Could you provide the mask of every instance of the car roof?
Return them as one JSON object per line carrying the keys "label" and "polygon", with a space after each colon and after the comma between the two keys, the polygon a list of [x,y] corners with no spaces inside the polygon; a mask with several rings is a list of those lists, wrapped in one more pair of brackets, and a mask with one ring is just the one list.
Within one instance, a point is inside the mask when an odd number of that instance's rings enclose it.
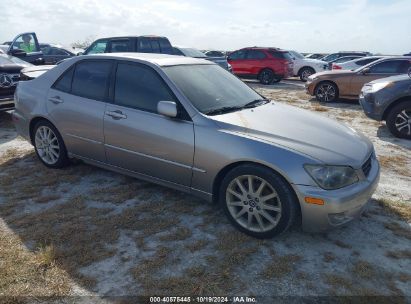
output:
{"label": "car roof", "polygon": [[206,64],[211,65],[216,63],[207,60],[181,56],[171,55],[166,54],[146,53],[103,53],[101,54],[96,54],[80,56],[78,57],[83,59],[90,58],[95,58],[118,59],[116,60],[127,59],[136,60],[149,62],[156,65],[161,66],[187,65]]}
{"label": "car roof", "polygon": [[107,39],[121,39],[134,38],[138,38],[142,37],[147,38],[161,38],[168,39],[168,38],[164,36],[150,35],[132,35],[128,36],[121,36],[107,37],[96,39],[95,41]]}
{"label": "car roof", "polygon": [[243,49],[247,49],[262,50],[272,50],[282,52],[289,52],[287,51],[279,48],[273,47],[259,47],[256,46],[252,47],[247,47]]}

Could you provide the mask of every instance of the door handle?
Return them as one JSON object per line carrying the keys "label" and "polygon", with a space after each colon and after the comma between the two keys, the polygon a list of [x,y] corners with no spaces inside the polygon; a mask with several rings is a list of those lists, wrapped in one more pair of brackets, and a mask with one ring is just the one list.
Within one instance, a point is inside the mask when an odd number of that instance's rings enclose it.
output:
{"label": "door handle", "polygon": [[107,111],[105,114],[108,116],[112,117],[112,118],[117,120],[120,119],[126,119],[127,117],[128,116],[119,110],[114,110],[116,111]]}
{"label": "door handle", "polygon": [[53,96],[55,97],[50,97],[49,100],[50,101],[55,104],[59,104],[64,102],[63,99],[62,100],[60,96]]}

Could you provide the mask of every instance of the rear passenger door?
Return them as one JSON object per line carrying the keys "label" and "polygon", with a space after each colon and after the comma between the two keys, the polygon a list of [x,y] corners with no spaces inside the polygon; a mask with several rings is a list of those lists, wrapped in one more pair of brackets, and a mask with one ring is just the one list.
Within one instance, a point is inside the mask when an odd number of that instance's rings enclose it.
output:
{"label": "rear passenger door", "polygon": [[102,162],[106,161],[104,145],[103,121],[108,95],[108,91],[113,62],[109,60],[96,60],[83,60],[78,62],[67,70],[62,75],[53,85],[48,92],[47,105],[48,112],[63,138],[68,151],[75,155]]}
{"label": "rear passenger door", "polygon": [[185,113],[183,108],[180,108],[180,116],[173,119],[157,114],[157,105],[159,101],[173,101],[180,104],[168,86],[158,73],[150,67],[142,64],[127,62],[119,62],[116,71],[116,78],[114,83],[113,104],[108,104],[106,110],[104,118],[104,130],[106,154],[111,165],[133,171],[148,176],[186,186],[190,186],[194,151],[194,133],[192,120]]}

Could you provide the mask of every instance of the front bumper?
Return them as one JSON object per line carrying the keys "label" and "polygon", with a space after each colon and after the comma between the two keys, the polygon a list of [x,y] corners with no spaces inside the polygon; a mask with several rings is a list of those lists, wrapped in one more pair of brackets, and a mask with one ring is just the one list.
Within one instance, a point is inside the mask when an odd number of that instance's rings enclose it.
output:
{"label": "front bumper", "polygon": [[314,92],[315,84],[314,82],[307,81],[305,84],[305,89],[306,93],[312,96],[314,96]]}
{"label": "front bumper", "polygon": [[[378,185],[380,173],[380,166],[375,156],[372,160],[372,166],[368,177],[352,185],[341,189],[333,190],[324,190],[318,187],[298,185],[293,185],[300,202],[302,217],[302,227],[304,231],[315,232],[323,231],[333,227],[337,227],[345,224],[362,214],[367,204]],[[310,204],[305,202],[305,197],[313,197],[322,199],[325,203],[321,205]]]}
{"label": "front bumper", "polygon": [[372,93],[368,93],[364,94],[362,91],[359,96],[359,100],[360,104],[361,105],[366,116],[372,119],[379,121],[382,121],[385,108],[386,107],[379,106],[377,102],[375,101],[379,98],[376,94]]}

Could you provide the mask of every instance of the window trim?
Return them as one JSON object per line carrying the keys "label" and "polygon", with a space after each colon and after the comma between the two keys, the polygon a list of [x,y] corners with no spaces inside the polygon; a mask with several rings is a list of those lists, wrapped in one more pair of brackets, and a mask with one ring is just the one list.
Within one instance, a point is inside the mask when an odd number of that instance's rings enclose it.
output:
{"label": "window trim", "polygon": [[110,97],[109,97],[111,105],[122,107],[130,110],[134,110],[142,112],[147,114],[155,115],[161,117],[165,117],[157,112],[152,112],[142,108],[134,107],[125,105],[117,104],[115,101],[115,94],[117,75],[118,64],[125,64],[129,65],[138,66],[152,71],[158,76],[160,80],[164,85],[166,89],[174,99],[173,101],[176,102],[177,108],[177,116],[173,119],[184,121],[193,121],[187,111],[174,92],[167,83],[163,77],[160,73],[150,66],[146,64],[133,61],[121,60],[116,60],[113,68],[112,73],[110,89]]}

